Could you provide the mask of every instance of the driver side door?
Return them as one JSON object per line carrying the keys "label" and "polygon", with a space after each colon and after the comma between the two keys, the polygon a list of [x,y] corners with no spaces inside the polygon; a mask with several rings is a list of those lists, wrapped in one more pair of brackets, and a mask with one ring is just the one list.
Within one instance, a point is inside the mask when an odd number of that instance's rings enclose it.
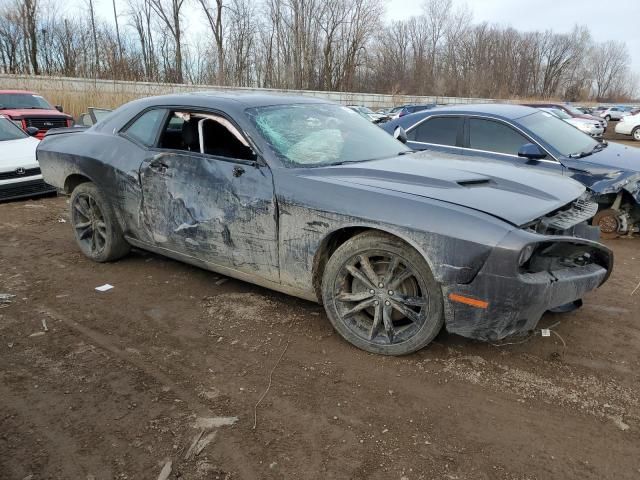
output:
{"label": "driver side door", "polygon": [[141,212],[143,223],[154,245],[169,255],[177,253],[191,262],[219,266],[275,282],[279,281],[276,214],[272,176],[269,168],[256,157],[233,143],[239,141],[219,124],[213,129],[204,127],[205,122],[215,122],[199,115],[208,115],[233,126],[231,120],[218,112],[194,112],[186,107],[167,111],[154,147],[149,149],[139,171],[143,199]]}

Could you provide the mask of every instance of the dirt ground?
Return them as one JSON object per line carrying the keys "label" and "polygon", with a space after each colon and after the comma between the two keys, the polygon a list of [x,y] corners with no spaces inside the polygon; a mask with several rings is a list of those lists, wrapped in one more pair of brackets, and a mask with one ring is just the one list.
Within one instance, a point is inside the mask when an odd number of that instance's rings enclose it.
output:
{"label": "dirt ground", "polygon": [[[442,333],[431,346],[409,357],[389,358],[367,354],[348,345],[333,332],[321,307],[141,251],[113,264],[94,264],[81,255],[74,242],[68,220],[66,196],[0,204],[0,293],[15,294],[12,303],[0,305],[0,479],[155,479],[172,469],[168,478],[195,479],[640,479],[640,290],[631,294],[640,281],[640,238],[608,241],[616,255],[616,268],[609,282],[586,298],[583,309],[567,315],[545,315],[540,326],[553,326],[551,337],[533,336],[522,344],[489,345]],[[115,288],[102,294],[94,288],[107,282]]]}

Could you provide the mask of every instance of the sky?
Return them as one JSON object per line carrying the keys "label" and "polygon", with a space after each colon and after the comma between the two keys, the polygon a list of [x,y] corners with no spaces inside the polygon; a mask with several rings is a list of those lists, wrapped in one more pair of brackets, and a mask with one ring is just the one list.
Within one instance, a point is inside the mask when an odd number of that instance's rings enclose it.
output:
{"label": "sky", "polygon": [[[617,40],[626,42],[631,58],[631,69],[640,74],[640,0],[620,0],[607,2],[602,0],[453,0],[457,6],[467,5],[473,13],[473,21],[479,23],[484,21],[505,26],[511,26],[521,31],[550,30],[560,33],[566,33],[572,30],[575,25],[583,25],[588,27],[595,41]],[[420,14],[423,0],[386,0],[386,21],[397,20]],[[111,0],[94,0],[98,15],[106,19],[111,19],[113,15]],[[200,23],[197,28],[203,28],[201,15],[193,7],[186,17],[189,22]],[[85,0],[52,0],[56,3],[63,2],[67,9],[86,5]],[[116,0],[119,10],[123,12],[126,8],[126,0]]]}
{"label": "sky", "polygon": [[[454,4],[460,6],[467,5],[473,13],[473,23],[487,22],[511,26],[521,31],[552,30],[558,33],[566,33],[572,30],[575,25],[583,25],[588,27],[594,40],[600,42],[611,40],[625,41],[632,60],[631,69],[640,74],[640,0],[620,0],[607,2],[600,0],[454,0]],[[392,20],[404,19],[420,13],[423,0],[388,0],[387,9],[387,19]]]}

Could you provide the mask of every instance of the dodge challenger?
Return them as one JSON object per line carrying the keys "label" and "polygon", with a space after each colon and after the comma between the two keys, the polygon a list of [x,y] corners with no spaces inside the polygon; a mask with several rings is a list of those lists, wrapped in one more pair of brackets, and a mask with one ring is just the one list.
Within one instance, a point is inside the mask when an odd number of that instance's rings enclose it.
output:
{"label": "dodge challenger", "polygon": [[586,224],[598,208],[580,183],[560,175],[443,153],[416,153],[348,108],[311,98],[211,92],[144,98],[124,105],[90,128],[50,130],[36,151],[46,181],[70,194],[71,226],[80,250],[93,261],[106,262],[122,258],[134,246],[249,282],[323,304],[332,325],[342,337],[363,350],[386,355],[407,354],[428,345],[441,329],[476,339],[495,340],[533,330],[544,312],[554,309],[567,310],[579,305],[583,296],[607,280],[613,265],[612,253],[598,241],[597,229]]}

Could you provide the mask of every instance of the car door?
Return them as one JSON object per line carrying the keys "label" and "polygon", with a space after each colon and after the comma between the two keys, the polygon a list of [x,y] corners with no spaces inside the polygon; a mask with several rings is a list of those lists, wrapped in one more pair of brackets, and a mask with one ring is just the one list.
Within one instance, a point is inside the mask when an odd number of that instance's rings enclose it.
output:
{"label": "car door", "polygon": [[210,119],[197,117],[188,107],[169,109],[154,148],[150,149],[139,170],[143,200],[142,213],[144,223],[155,246],[196,260],[250,274],[272,281],[279,281],[276,212],[272,175],[267,165],[258,158],[247,154],[251,150],[247,141],[246,152],[236,145],[230,145],[232,134],[224,130],[226,125],[240,133],[231,119],[220,112],[197,112],[197,115],[210,115],[225,124],[216,126],[210,133],[202,125]]}
{"label": "car door", "polygon": [[547,152],[542,146],[528,137],[522,132],[505,122],[495,119],[470,116],[465,119],[464,138],[464,154],[478,159],[489,158],[514,165],[525,166],[542,170],[551,171],[562,174],[564,170],[562,164],[551,157],[548,153],[545,159],[532,160],[518,156],[518,152],[524,144],[532,143],[538,146],[542,152]]}
{"label": "car door", "polygon": [[448,116],[428,116],[423,120],[412,126],[407,131],[407,145],[414,150],[432,150],[460,154],[462,143],[462,117],[458,116]]}

